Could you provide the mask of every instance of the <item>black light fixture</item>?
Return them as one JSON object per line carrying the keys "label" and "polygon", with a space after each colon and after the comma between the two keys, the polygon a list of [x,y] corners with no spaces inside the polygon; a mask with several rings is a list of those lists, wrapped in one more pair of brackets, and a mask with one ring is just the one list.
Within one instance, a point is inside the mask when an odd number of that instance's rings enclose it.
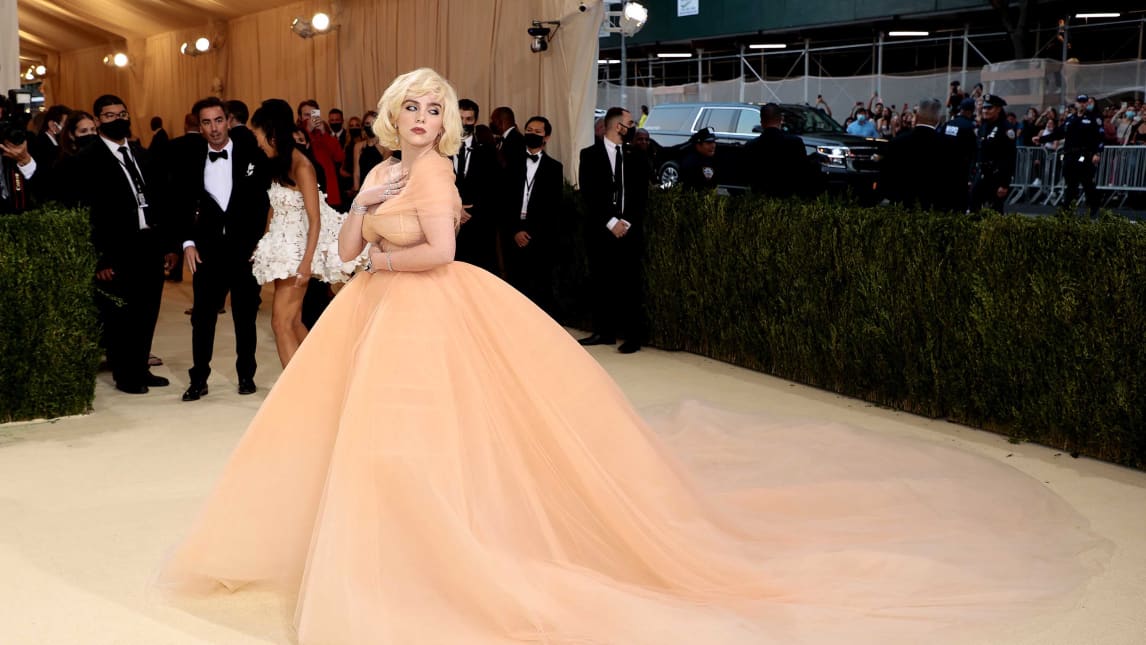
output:
{"label": "black light fixture", "polygon": [[535,20],[527,31],[531,37],[530,50],[534,53],[540,53],[547,50],[549,41],[551,41],[556,31],[561,25],[560,21],[539,21]]}

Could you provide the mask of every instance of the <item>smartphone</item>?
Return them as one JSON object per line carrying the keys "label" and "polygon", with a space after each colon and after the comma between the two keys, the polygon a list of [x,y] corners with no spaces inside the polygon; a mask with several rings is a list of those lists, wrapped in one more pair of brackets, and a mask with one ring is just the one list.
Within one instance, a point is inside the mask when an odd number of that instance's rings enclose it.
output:
{"label": "smartphone", "polygon": [[1122,109],[1126,109],[1128,106],[1128,105],[1127,101],[1122,101],[1121,106]]}
{"label": "smartphone", "polygon": [[321,111],[318,109],[312,109],[309,114],[312,119],[317,119],[321,118]]}

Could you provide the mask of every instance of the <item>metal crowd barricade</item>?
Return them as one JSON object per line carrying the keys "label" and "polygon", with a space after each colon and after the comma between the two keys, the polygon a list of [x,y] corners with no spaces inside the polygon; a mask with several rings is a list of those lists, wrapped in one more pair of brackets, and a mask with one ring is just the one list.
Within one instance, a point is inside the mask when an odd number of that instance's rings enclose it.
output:
{"label": "metal crowd barricade", "polygon": [[1146,146],[1133,145],[1131,146],[1106,146],[1101,156],[1096,178],[1096,188],[1111,193],[1106,200],[1107,204],[1115,203],[1121,207],[1132,192],[1146,192]]}

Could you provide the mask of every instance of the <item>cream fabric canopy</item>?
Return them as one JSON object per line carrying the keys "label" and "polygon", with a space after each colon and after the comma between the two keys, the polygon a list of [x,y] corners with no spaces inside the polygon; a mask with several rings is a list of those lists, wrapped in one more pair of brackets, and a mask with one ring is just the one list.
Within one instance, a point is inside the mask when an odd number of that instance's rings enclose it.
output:
{"label": "cream fabric canopy", "polygon": [[[577,151],[592,142],[592,114],[596,92],[597,32],[604,12],[600,0],[592,0],[583,13],[577,0],[353,0],[339,3],[299,2],[258,10],[268,0],[229,0],[225,3],[194,0],[161,3],[144,0],[78,0],[50,3],[39,0],[20,1],[22,52],[42,57],[52,71],[43,86],[48,102],[89,110],[98,94],[113,93],[123,97],[132,113],[136,133],[148,141],[147,122],[151,116],[162,116],[171,136],[181,134],[183,117],[195,100],[210,95],[244,100],[253,110],[264,98],[284,98],[293,105],[306,98],[317,99],[324,110],[340,106],[349,117],[374,108],[382,91],[397,74],[422,66],[433,67],[448,77],[461,95],[479,102],[484,120],[495,105],[512,106],[521,126],[531,114],[547,115],[556,129],[547,150],[565,164],[567,179],[575,181]],[[294,17],[309,17],[318,11],[331,13],[338,30],[305,40],[289,31]],[[533,20],[561,20],[547,52],[531,54],[526,30]],[[59,18],[60,7],[79,18],[73,36],[47,30],[42,15]],[[221,45],[198,57],[181,56],[178,45],[205,35]],[[112,51],[125,51],[133,62],[124,69],[105,66],[101,59]],[[246,15],[211,14],[203,7],[225,8],[228,13],[257,9]],[[56,52],[61,38],[81,47]]]}

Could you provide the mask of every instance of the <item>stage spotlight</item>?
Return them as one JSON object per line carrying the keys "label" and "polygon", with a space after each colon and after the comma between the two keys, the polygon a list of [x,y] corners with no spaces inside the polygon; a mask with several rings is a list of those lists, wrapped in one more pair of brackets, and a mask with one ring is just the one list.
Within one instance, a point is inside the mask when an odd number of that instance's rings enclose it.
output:
{"label": "stage spotlight", "polygon": [[[530,43],[530,50],[534,53],[540,53],[548,50],[548,44],[557,28],[562,24],[558,21],[538,21],[534,20],[527,32],[532,39]],[[552,25],[552,29],[545,25]]]}
{"label": "stage spotlight", "polygon": [[46,74],[46,65],[41,64],[35,67],[35,71],[36,75],[43,76]]}
{"label": "stage spotlight", "polygon": [[331,19],[326,13],[318,12],[311,18],[311,24],[314,30],[320,33],[328,31],[331,26]]}
{"label": "stage spotlight", "polygon": [[195,50],[201,53],[207,52],[211,48],[211,43],[209,39],[205,37],[199,37],[195,42]]}

